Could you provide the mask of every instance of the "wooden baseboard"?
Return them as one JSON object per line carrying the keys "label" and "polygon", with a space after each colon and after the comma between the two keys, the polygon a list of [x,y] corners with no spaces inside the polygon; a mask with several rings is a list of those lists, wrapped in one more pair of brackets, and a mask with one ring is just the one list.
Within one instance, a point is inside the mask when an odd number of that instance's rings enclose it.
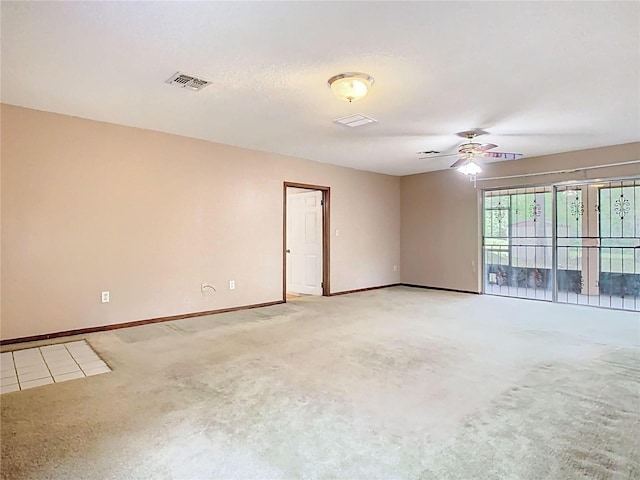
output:
{"label": "wooden baseboard", "polygon": [[[45,334],[22,337],[0,340],[0,346],[36,341],[39,341],[68,336],[83,335],[98,332],[144,325],[150,324],[216,314],[224,313],[270,306],[285,303],[285,300],[277,300],[277,301],[206,311],[183,314],[128,322],[101,326],[69,330]],[[403,286],[415,288],[471,294],[481,294],[479,292],[403,283],[396,283],[384,285],[330,293],[329,296],[337,296],[399,286]]]}
{"label": "wooden baseboard", "polygon": [[452,292],[478,295],[482,293],[480,292],[473,291],[454,289],[441,287],[437,287],[420,285],[414,284],[402,283],[398,285],[409,287],[423,289],[434,290]]}
{"label": "wooden baseboard", "polygon": [[270,306],[285,303],[283,300],[279,300],[270,302],[206,311],[183,314],[128,322],[94,327],[84,328],[31,336],[0,340],[0,346],[27,342],[38,341],[68,336],[81,335],[98,332],[131,327],[196,317],[224,313]]}
{"label": "wooden baseboard", "polygon": [[386,288],[403,285],[404,284],[398,283],[393,283],[395,284],[390,284],[378,286],[362,288],[358,289],[351,290],[338,292],[333,292],[328,296],[336,296],[362,292],[380,289]]}

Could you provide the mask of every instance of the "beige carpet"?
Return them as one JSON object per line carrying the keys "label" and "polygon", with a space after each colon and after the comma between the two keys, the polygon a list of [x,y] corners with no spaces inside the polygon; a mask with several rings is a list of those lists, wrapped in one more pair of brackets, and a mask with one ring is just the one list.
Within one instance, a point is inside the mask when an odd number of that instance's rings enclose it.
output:
{"label": "beige carpet", "polygon": [[307,297],[284,305],[95,334],[85,337],[114,372],[1,395],[1,476],[5,479],[453,479],[575,479],[626,480],[640,478],[640,330],[638,314],[496,297],[468,295],[398,287],[331,298]]}

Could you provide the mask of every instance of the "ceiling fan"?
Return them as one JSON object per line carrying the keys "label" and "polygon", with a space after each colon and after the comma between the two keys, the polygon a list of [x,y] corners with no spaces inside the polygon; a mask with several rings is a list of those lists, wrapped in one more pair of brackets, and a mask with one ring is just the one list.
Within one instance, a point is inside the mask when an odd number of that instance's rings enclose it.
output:
{"label": "ceiling fan", "polygon": [[426,154],[430,156],[420,157],[419,159],[446,157],[449,156],[460,156],[449,168],[456,168],[462,173],[469,175],[475,175],[481,171],[480,167],[476,162],[476,158],[494,158],[506,160],[514,160],[522,158],[524,156],[518,153],[496,152],[489,151],[499,146],[491,143],[486,143],[482,144],[474,141],[476,137],[488,133],[481,130],[471,130],[457,133],[458,136],[468,139],[467,142],[459,146],[456,153],[440,155],[431,155],[439,152],[432,151],[418,152],[420,154]]}

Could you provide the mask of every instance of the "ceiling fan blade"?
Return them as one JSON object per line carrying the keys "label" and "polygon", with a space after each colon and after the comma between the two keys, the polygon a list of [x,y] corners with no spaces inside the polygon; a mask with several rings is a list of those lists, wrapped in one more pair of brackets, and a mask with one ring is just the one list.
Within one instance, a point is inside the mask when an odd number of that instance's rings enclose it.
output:
{"label": "ceiling fan blade", "polygon": [[449,167],[452,168],[458,168],[464,165],[472,160],[472,158],[468,157],[462,157],[460,158]]}
{"label": "ceiling fan blade", "polygon": [[481,155],[484,157],[491,158],[497,158],[507,160],[515,160],[519,159],[523,157],[523,154],[516,153],[496,152],[485,152]]}
{"label": "ceiling fan blade", "polygon": [[496,148],[497,148],[497,145],[490,143],[485,143],[476,148],[477,151],[484,152],[491,149]]}
{"label": "ceiling fan blade", "polygon": [[459,153],[450,153],[452,154],[437,155],[433,155],[421,157],[418,158],[418,160],[428,159],[437,158],[447,157],[459,155]]}

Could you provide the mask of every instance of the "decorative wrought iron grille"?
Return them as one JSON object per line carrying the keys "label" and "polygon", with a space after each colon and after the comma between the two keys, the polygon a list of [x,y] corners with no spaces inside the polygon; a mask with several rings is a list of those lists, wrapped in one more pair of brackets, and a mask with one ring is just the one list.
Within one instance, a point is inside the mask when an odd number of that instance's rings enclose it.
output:
{"label": "decorative wrought iron grille", "polygon": [[509,189],[484,192],[484,234],[483,238],[485,293],[495,294],[640,311],[640,179],[563,186]]}

